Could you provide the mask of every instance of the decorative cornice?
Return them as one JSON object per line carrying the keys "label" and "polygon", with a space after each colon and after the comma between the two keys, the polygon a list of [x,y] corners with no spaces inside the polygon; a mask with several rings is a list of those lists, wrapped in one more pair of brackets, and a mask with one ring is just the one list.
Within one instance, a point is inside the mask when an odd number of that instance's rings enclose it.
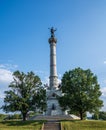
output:
{"label": "decorative cornice", "polygon": [[48,42],[51,43],[57,43],[57,39],[54,37],[50,37],[52,38],[49,38]]}

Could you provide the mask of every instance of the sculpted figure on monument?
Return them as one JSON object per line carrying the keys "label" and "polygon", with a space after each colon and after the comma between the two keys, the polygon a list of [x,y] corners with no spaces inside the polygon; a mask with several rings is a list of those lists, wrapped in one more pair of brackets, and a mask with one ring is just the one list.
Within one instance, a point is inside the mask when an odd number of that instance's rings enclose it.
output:
{"label": "sculpted figure on monument", "polygon": [[51,37],[55,37],[54,32],[58,29],[54,29],[52,26],[51,29],[49,28],[51,33]]}

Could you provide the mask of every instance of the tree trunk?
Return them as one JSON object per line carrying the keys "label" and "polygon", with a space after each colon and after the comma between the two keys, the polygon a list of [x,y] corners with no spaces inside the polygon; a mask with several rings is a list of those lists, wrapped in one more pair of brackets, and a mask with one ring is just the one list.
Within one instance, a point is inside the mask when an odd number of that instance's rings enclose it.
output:
{"label": "tree trunk", "polygon": [[22,113],[23,119],[23,121],[26,121],[27,119],[27,113]]}
{"label": "tree trunk", "polygon": [[84,113],[80,112],[80,119],[83,120],[83,114]]}

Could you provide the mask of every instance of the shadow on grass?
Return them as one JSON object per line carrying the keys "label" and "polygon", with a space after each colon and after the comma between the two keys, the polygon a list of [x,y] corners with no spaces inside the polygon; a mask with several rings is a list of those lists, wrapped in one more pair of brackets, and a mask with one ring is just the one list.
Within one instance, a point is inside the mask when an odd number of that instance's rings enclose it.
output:
{"label": "shadow on grass", "polygon": [[33,126],[38,125],[42,125],[45,121],[40,120],[38,121],[32,120],[34,121],[2,121],[1,123],[6,125],[7,126],[24,126],[29,125]]}
{"label": "shadow on grass", "polygon": [[77,121],[81,122],[81,120],[60,120],[61,123],[62,121],[69,122],[79,122]]}

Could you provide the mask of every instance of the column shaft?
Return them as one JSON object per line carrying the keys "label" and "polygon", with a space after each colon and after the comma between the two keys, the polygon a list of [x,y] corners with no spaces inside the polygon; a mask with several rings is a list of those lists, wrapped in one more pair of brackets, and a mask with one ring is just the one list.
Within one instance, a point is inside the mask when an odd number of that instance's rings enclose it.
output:
{"label": "column shaft", "polygon": [[57,81],[57,74],[56,61],[56,44],[57,43],[53,42],[51,43],[50,44],[50,87],[51,89],[56,88],[58,84]]}

